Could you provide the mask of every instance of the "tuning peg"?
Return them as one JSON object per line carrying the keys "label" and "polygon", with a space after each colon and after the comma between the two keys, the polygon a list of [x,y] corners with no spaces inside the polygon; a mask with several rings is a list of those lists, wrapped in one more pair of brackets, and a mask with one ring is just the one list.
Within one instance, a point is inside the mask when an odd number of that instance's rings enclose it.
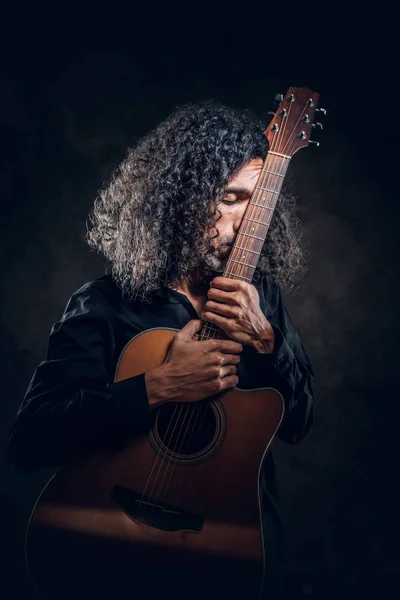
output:
{"label": "tuning peg", "polygon": [[317,107],[316,112],[322,112],[326,117],[327,112],[326,109],[322,108],[318,108]]}
{"label": "tuning peg", "polygon": [[309,140],[309,144],[314,144],[318,147],[320,143],[317,141],[313,140]]}
{"label": "tuning peg", "polygon": [[268,111],[268,115],[270,115],[274,116],[275,114],[275,112],[273,111]]}
{"label": "tuning peg", "polygon": [[323,125],[319,122],[318,122],[314,124],[312,124],[313,129],[314,128],[317,128],[321,130],[323,129]]}
{"label": "tuning peg", "polygon": [[282,102],[284,98],[283,94],[277,94],[275,97],[275,101],[276,103],[280,103]]}

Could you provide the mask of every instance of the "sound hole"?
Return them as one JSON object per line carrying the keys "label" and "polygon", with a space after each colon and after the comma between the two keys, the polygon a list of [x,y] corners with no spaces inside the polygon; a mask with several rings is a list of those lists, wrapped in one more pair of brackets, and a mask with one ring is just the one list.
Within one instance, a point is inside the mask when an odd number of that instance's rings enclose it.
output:
{"label": "sound hole", "polygon": [[153,441],[168,454],[181,458],[198,457],[211,450],[219,440],[222,428],[222,417],[220,408],[213,402],[208,401],[193,404],[179,403],[169,403],[162,406],[158,413],[153,434]]}

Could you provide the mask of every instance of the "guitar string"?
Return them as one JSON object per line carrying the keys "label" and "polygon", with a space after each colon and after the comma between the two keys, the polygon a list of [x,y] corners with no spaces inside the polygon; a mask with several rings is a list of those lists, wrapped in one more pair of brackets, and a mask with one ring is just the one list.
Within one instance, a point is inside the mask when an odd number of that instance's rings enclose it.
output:
{"label": "guitar string", "polygon": [[[143,502],[145,496],[149,485],[150,484],[152,475],[156,467],[158,462],[160,462],[160,469],[164,458],[168,451],[168,434],[173,423],[174,423],[174,427],[169,439],[172,439],[175,430],[179,419],[174,419],[176,413],[179,409],[181,414],[184,405],[181,403],[176,403],[174,409],[173,413],[169,420],[167,429],[165,433],[165,444],[162,440],[161,445],[158,451],[147,480],[141,496],[139,502],[140,504],[144,504],[145,506],[143,513],[147,513],[147,507],[152,503]],[[154,481],[151,489],[148,495],[150,497],[152,493],[159,474],[158,472]]]}
{"label": "guitar string", "polygon": [[[146,505],[142,513],[147,513],[148,502],[144,502],[144,497],[150,484],[152,475],[156,467],[158,462],[162,462],[164,460],[162,456],[166,454],[167,446],[162,442],[161,446],[158,451],[149,474],[141,496],[139,501],[139,505]],[[167,437],[171,426],[174,422],[176,427],[177,420],[174,417],[180,405],[176,404],[172,415],[169,421],[165,437]],[[148,495],[150,497],[152,492],[151,490]],[[154,483],[153,482],[152,491],[154,487]],[[157,474],[156,480],[158,476]]]}
{"label": "guitar string", "polygon": [[[185,405],[181,404],[179,412],[178,417],[175,421],[175,425],[172,432],[170,437],[170,441],[172,441],[173,436],[175,432],[177,425],[179,421],[179,417],[181,416],[184,406]],[[149,476],[149,479],[143,492],[141,500],[143,500],[143,498],[147,490],[148,484],[150,481],[152,473],[153,472],[156,465],[156,461],[153,466],[153,468]],[[177,405],[172,416],[166,433],[166,437],[167,437],[170,427],[172,421],[173,421],[179,405]],[[159,471],[154,481],[153,482],[152,488],[149,494],[151,496],[152,493],[155,486],[159,475]],[[209,329],[210,334],[213,338],[214,337],[216,332],[212,330],[211,326]],[[181,425],[180,432],[178,432],[180,433],[185,423],[187,415],[185,415],[185,417]],[[193,416],[193,414],[191,414],[187,428],[188,431],[189,427],[189,426]],[[188,406],[186,412],[189,413],[187,412],[193,413]],[[265,180],[264,175],[262,183],[263,185],[267,183]],[[165,445],[168,449],[169,444],[171,443],[166,441]],[[172,457],[169,457],[169,461],[167,462],[172,462]],[[197,421],[198,415],[196,415],[195,423]],[[166,474],[165,472],[164,474],[163,481],[164,481]],[[179,434],[178,435],[176,439],[177,439],[177,442],[179,438]],[[184,441],[184,440],[183,438],[182,442],[181,447]],[[208,334],[207,330],[207,326],[205,330]],[[184,438],[185,436],[186,438],[186,432],[185,434]],[[164,454],[165,457],[165,451],[163,454]],[[267,179],[268,181],[268,177],[267,175]],[[161,461],[162,459],[160,455]],[[162,487],[162,483],[161,486],[159,487]],[[168,468],[168,463],[167,466]]]}
{"label": "guitar string", "polygon": [[[162,442],[162,446],[159,450],[150,472],[140,499],[140,504],[144,504],[145,506],[143,513],[147,513],[147,507],[152,504],[143,502],[144,497],[150,484],[152,475],[158,463],[159,463],[159,469],[154,480],[151,488],[148,494],[149,497],[151,497],[159,475],[165,456],[168,456],[168,446],[173,437],[174,433],[179,421],[179,417],[183,411],[184,403],[176,403],[173,413],[169,420],[167,430],[165,434],[165,442]],[[173,429],[170,435],[170,440],[168,440],[168,436],[172,423],[174,423]],[[179,413],[178,418],[174,418],[178,409]],[[205,339],[204,334],[202,339]]]}
{"label": "guitar string", "polygon": [[[288,120],[289,120],[291,108],[294,103],[290,102],[287,117],[283,120],[284,126],[280,127],[277,133],[277,136],[275,136],[271,145],[270,151],[275,151],[279,145],[283,136]],[[273,165],[273,162],[277,157],[272,154],[272,171],[275,172],[275,167],[279,165]],[[274,210],[277,203],[276,201],[273,207],[269,204],[264,208],[271,208]],[[270,190],[274,193],[280,191],[275,188],[274,190]],[[267,182],[263,182],[262,186],[263,188],[265,184],[269,188]],[[272,213],[268,223],[268,228],[272,218]],[[261,194],[262,199],[265,199],[264,192]],[[234,251],[239,252],[234,246]],[[258,213],[256,219],[258,222]],[[272,150],[272,146],[275,148]],[[279,188],[279,183],[277,187]],[[262,209],[260,211],[262,214]],[[270,127],[270,124],[267,126]],[[233,259],[237,258],[237,256]],[[273,177],[276,178],[276,176]]]}
{"label": "guitar string", "polygon": [[[170,482],[172,477],[173,472],[176,468],[175,460],[173,464],[172,462],[172,456],[166,465],[163,478],[158,493],[159,495],[161,492],[163,482],[164,484],[164,495],[166,491],[165,477],[167,477],[168,469],[170,464],[172,464],[169,475],[167,482]],[[262,185],[259,187],[264,187],[271,179],[268,173],[266,178],[263,173],[262,180]],[[250,214],[252,214],[252,211],[258,211],[258,207],[252,206]],[[188,428],[185,433],[184,437],[181,443],[181,449],[184,442],[184,440],[188,432]],[[175,444],[173,449],[173,453],[176,453],[176,447],[178,439]],[[191,408],[194,408],[190,405],[187,406],[187,411],[190,411]],[[273,157],[272,165],[274,163],[275,157]],[[241,268],[244,269],[244,265],[240,265]],[[215,337],[215,331],[213,331],[213,337]],[[276,166],[273,166],[274,171],[275,170]],[[252,216],[258,216],[257,214]],[[248,228],[248,225],[244,226]],[[204,419],[204,413],[203,415],[203,421]],[[203,410],[206,411],[206,409]]]}
{"label": "guitar string", "polygon": [[[171,455],[168,462],[165,466],[164,473],[158,492],[158,494],[165,493],[170,484],[175,469],[176,471],[176,461],[173,462],[173,458]],[[177,438],[172,451],[175,454],[179,455],[182,451],[186,436],[189,432],[189,446],[191,440],[193,448],[193,427],[191,432],[188,426],[182,439],[179,450],[176,447],[178,443],[179,437]],[[270,190],[268,183],[272,179],[269,173],[263,175],[258,179],[262,179],[260,188],[267,186]],[[200,412],[201,408],[188,404],[187,408],[187,412],[193,413],[188,423],[190,424],[195,407]],[[261,207],[251,205],[250,215],[255,212],[257,213],[252,216],[258,216],[258,212]],[[239,270],[239,274],[244,274],[245,265],[240,264]],[[207,405],[203,409],[203,416],[202,421],[203,423],[207,410]],[[181,427],[180,432],[184,425],[186,419],[186,415]],[[214,338],[217,331],[213,330],[212,334]],[[200,431],[197,429],[196,442]],[[260,195],[259,191],[255,198]],[[273,164],[275,157],[273,157],[272,164]],[[196,420],[197,422],[198,415],[197,414]],[[272,169],[275,169],[274,164]],[[170,469],[168,468],[172,465]],[[249,225],[244,226],[248,227]]]}
{"label": "guitar string", "polygon": [[[207,412],[208,406],[202,409],[203,414],[201,422],[199,426],[195,431],[195,437],[193,440],[193,435],[189,435],[189,446],[192,441],[191,450],[189,450],[189,455],[193,454],[202,425],[204,421],[205,416]],[[164,494],[171,483],[172,477],[174,473],[173,467],[170,471],[170,474],[164,486]],[[200,411],[197,406],[191,406],[187,408],[190,410],[192,417],[196,409],[196,415],[195,424],[196,422]],[[174,489],[177,490],[177,485],[179,477],[182,473],[182,470],[179,470],[175,476],[174,485]],[[241,264],[240,261],[234,261],[239,263],[239,275],[244,277],[244,273],[245,265]],[[180,451],[179,449],[178,454],[182,453],[183,442],[182,440]],[[239,252],[234,245],[233,252]],[[243,247],[240,251],[247,250],[249,249]],[[193,424],[192,431],[195,429]],[[215,329],[212,334],[215,335]],[[258,221],[258,214],[253,216],[257,216]],[[263,181],[262,184],[267,183]],[[231,260],[232,255],[231,253],[230,258]],[[189,423],[190,424],[190,418]]]}
{"label": "guitar string", "polygon": [[[182,454],[182,449],[185,443],[185,438],[189,432],[188,446],[190,446],[190,442],[192,442],[192,447],[196,442],[202,426],[207,410],[207,406],[205,406],[205,399],[194,404],[190,403],[186,403],[186,414],[180,430],[181,432],[187,415],[190,415],[189,421],[180,445],[179,449],[176,447],[178,443],[179,437],[177,437],[168,462],[164,460],[164,474],[159,488],[156,495],[165,494],[170,485],[171,480],[173,475],[176,470],[176,462],[173,455],[178,455]],[[195,442],[194,443],[192,433],[194,429],[201,411],[203,413],[201,422],[200,423],[195,430],[197,433]],[[203,334],[202,340],[210,339],[214,333],[219,333],[211,328],[207,337]],[[190,424],[195,414],[195,421],[190,430]],[[206,328],[204,328],[204,332],[207,332]],[[192,452],[188,451],[190,455]]]}
{"label": "guitar string", "polygon": [[[190,408],[193,408],[190,404],[189,402],[186,408],[186,413],[191,413],[185,434],[183,437],[181,444],[181,449],[182,449],[187,432],[188,434],[190,423],[193,417],[193,410],[190,410]],[[268,173],[266,179],[263,173],[262,180],[262,185],[259,187],[263,187],[265,186],[270,190],[274,192],[278,192],[278,190],[271,190],[270,185],[269,187],[268,183],[271,183],[270,179],[270,174]],[[217,331],[210,327],[205,326],[204,330],[204,334],[205,333],[211,337],[215,338]],[[176,445],[179,439],[179,435],[183,428],[186,420],[187,414],[186,414],[184,419],[182,423],[181,422],[181,427],[175,443],[174,446],[173,453],[175,453],[176,447]],[[165,479],[168,469],[169,465],[172,461],[172,455],[166,467],[164,475],[161,484],[160,489],[162,486],[164,482],[164,486],[165,484]],[[239,273],[241,273],[243,277],[243,278],[247,279],[244,275],[246,267],[239,261],[237,261],[240,265],[240,269]],[[257,215],[255,215],[251,214],[261,207],[251,205],[250,215],[255,216]],[[281,161],[281,165],[273,165],[275,156],[274,158],[273,156],[272,165],[272,169],[275,173],[276,167],[281,166],[282,166],[282,162]],[[184,406],[185,403],[182,403],[177,422],[179,421],[179,418],[183,410]],[[172,472],[171,473],[167,481],[167,487],[172,477]],[[158,472],[156,479],[153,483],[152,489],[154,489],[158,476]],[[172,434],[171,435],[171,442],[172,440],[173,434],[176,428],[177,423],[176,423]],[[234,253],[239,251],[239,249],[234,247]],[[278,143],[279,137],[275,138],[277,143],[276,145],[278,145]],[[176,411],[176,408],[173,415],[170,420],[173,420],[174,415]],[[272,215],[268,222],[268,226],[271,221]],[[230,278],[234,278],[236,276],[232,274]],[[273,144],[271,144],[271,149],[269,150],[275,151],[272,148]],[[249,227],[248,223],[247,225],[246,223],[245,228],[245,229]],[[197,412],[198,413],[201,411],[200,406]],[[198,415],[197,413],[196,417],[195,422],[197,421]],[[152,471],[154,470],[155,465],[154,463]],[[300,121],[301,115],[298,120],[298,122]],[[231,256],[230,256],[228,261],[228,263],[231,258]],[[174,465],[173,464],[172,470],[170,471],[174,471],[173,470]],[[258,197],[262,194],[258,193]],[[152,473],[151,471],[149,479],[150,478]],[[205,337],[203,333],[203,340],[204,338]],[[276,178],[276,175],[274,175],[274,178]],[[204,414],[203,417],[202,422],[204,419]],[[245,233],[249,233],[247,232],[242,232]],[[168,426],[167,433],[169,428]],[[293,136],[293,132],[291,135]],[[198,437],[198,433],[197,436],[195,437]],[[245,249],[247,249],[246,246]],[[286,145],[287,147],[287,142]],[[259,182],[258,180],[257,183]],[[276,206],[276,201],[275,204]],[[161,464],[160,467],[161,469]],[[147,483],[146,486],[147,488]]]}
{"label": "guitar string", "polygon": [[[282,161],[277,165],[273,165],[273,160],[274,162],[275,157],[273,157],[272,164],[272,168],[273,172],[277,174],[275,177],[282,175],[284,176],[284,173],[278,173],[278,168],[280,172],[282,166],[285,166],[283,162]],[[240,265],[239,277],[241,273],[245,279],[244,274],[245,265],[241,264]],[[172,470],[166,484],[164,490],[164,494],[170,482],[172,477],[172,473],[173,469]],[[196,436],[194,444],[194,446],[197,441],[197,440],[199,433],[199,429],[197,429],[196,434]],[[178,471],[178,477],[176,477],[174,483],[176,484],[179,477],[179,474],[183,472],[182,471],[182,470]],[[204,421],[204,417],[207,409],[206,409],[204,410],[203,411],[203,417],[201,423]],[[192,405],[188,407],[188,409],[192,409],[191,411],[193,415],[193,410],[195,407],[192,406]],[[261,187],[262,187],[268,182],[268,178],[267,176],[267,181],[263,181]],[[199,411],[198,409],[196,416],[195,423],[196,423],[198,416]],[[278,192],[279,190],[274,189],[276,190],[270,190],[273,192]],[[243,250],[248,250],[248,249],[244,247]],[[235,251],[238,251],[238,249],[234,248]],[[183,442],[182,442],[181,447],[182,449],[183,443]],[[192,416],[189,421],[189,423],[190,423]],[[256,209],[258,208],[262,208],[260,207],[256,207]],[[185,436],[186,434],[188,432],[185,432]],[[215,336],[215,330],[213,333],[214,333]],[[192,447],[193,449],[193,445],[192,443]],[[284,170],[286,170],[285,167]],[[300,118],[298,121],[299,122]],[[278,187],[279,189],[279,184]],[[240,261],[235,261],[238,262]],[[190,437],[189,440],[190,442]]]}
{"label": "guitar string", "polygon": [[[144,503],[143,500],[151,481],[152,475],[158,463],[159,463],[159,469],[154,480],[151,488],[148,494],[149,497],[151,497],[162,467],[163,461],[165,461],[165,456],[168,456],[168,446],[173,437],[176,428],[179,421],[179,419],[184,407],[184,403],[176,403],[172,416],[170,418],[165,436],[165,443],[162,441],[162,446],[159,450],[150,472],[140,499],[140,503],[145,505],[144,512],[145,514],[150,503]],[[176,423],[175,424],[170,435],[170,440],[168,440],[168,436],[172,423]],[[179,415],[175,419],[177,410],[179,410]],[[201,339],[206,339],[204,334],[199,334],[203,336]]]}
{"label": "guitar string", "polygon": [[[191,416],[189,420],[188,427],[186,431],[179,450],[177,452],[178,455],[182,453],[182,449],[184,445],[186,434],[190,431],[187,450],[188,455],[192,455],[196,446],[197,441],[201,431],[205,417],[207,413],[208,407],[207,398],[193,404],[188,404],[187,409]],[[172,477],[177,470],[172,467],[168,476],[168,479],[164,482],[166,476],[166,472],[163,478],[164,486],[164,494],[170,486]],[[202,336],[204,340],[210,339],[220,332],[210,327],[209,337]],[[174,481],[174,490],[177,490],[177,481],[179,478],[179,474],[182,474],[182,470],[179,470]],[[189,431],[190,423],[194,415],[196,417]],[[200,423],[196,426],[200,414],[202,414]],[[193,431],[195,435],[193,437]]]}
{"label": "guitar string", "polygon": [[[267,177],[266,179],[264,174],[263,173],[262,180],[261,184],[266,184],[270,178],[267,173]],[[193,414],[193,410],[189,410],[194,407],[188,405],[187,410],[192,413],[190,420],[189,418],[189,424],[190,422]],[[165,482],[166,473],[165,473],[163,478],[163,482]],[[181,448],[184,442],[184,438],[183,439],[181,444]],[[176,449],[176,443],[175,446],[173,450],[175,453]],[[241,268],[244,269],[244,266],[241,265]],[[186,431],[184,437],[185,437],[188,431]],[[168,482],[171,478],[171,475],[168,480]],[[182,430],[182,428],[184,424],[184,422],[181,427]],[[213,335],[215,335],[215,332],[213,332]],[[197,414],[196,419],[196,421],[198,416]],[[256,209],[257,211],[257,207],[255,207]],[[172,460],[168,461],[171,462],[171,461]],[[276,166],[274,169],[275,170]],[[178,441],[179,437],[177,440]]]}

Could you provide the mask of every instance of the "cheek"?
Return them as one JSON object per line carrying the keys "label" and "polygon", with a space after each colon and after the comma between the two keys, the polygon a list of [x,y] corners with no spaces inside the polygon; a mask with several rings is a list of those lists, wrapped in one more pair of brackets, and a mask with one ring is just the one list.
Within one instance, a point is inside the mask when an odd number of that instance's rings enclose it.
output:
{"label": "cheek", "polygon": [[[211,236],[215,236],[217,234],[220,236],[224,235],[224,234],[228,228],[227,229],[227,224],[229,224],[229,217],[227,217],[227,215],[222,214],[220,218],[215,226],[211,231]],[[213,241],[215,242],[218,238],[215,238]]]}
{"label": "cheek", "polygon": [[225,211],[221,211],[221,216],[216,226],[220,232],[224,231],[228,228],[229,224],[229,223],[232,219],[233,212],[232,211],[229,207],[226,207]]}

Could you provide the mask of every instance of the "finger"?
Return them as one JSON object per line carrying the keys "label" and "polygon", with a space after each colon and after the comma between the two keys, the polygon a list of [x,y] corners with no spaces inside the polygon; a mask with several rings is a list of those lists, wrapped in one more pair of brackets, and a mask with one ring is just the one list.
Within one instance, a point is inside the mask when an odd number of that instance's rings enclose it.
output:
{"label": "finger", "polygon": [[220,368],[220,372],[219,377],[222,378],[226,377],[228,375],[232,375],[236,374],[236,366],[232,365],[228,365]]}
{"label": "finger", "polygon": [[235,387],[238,383],[239,379],[236,375],[230,375],[219,380],[220,382],[220,390],[223,391],[223,390]]}
{"label": "finger", "polygon": [[210,300],[205,303],[204,307],[203,312],[211,312],[219,314],[228,318],[236,318],[237,314],[238,307],[234,307],[226,304],[218,303]]}
{"label": "finger", "polygon": [[243,345],[240,343],[236,342],[232,340],[217,340],[217,343],[214,349],[225,354],[238,354],[242,352],[243,350]]}
{"label": "finger", "polygon": [[195,333],[199,331],[202,325],[202,321],[198,319],[193,319],[188,322],[181,330],[181,337],[188,340],[192,340],[193,337]]}
{"label": "finger", "polygon": [[225,304],[238,305],[238,295],[239,291],[231,291],[229,292],[214,288],[212,288],[208,291],[207,295],[210,300],[214,300],[225,303]]}
{"label": "finger", "polygon": [[230,291],[235,291],[241,289],[242,281],[228,278],[222,276],[218,276],[213,279],[210,284],[210,287],[215,287],[223,290]]}
{"label": "finger", "polygon": [[224,316],[216,314],[216,313],[208,311],[203,311],[200,316],[206,321],[216,325],[225,332],[227,332],[227,329],[231,327],[232,323],[232,318],[228,318]]}
{"label": "finger", "polygon": [[234,365],[238,364],[240,361],[240,355],[230,354],[224,354],[222,353],[219,355],[220,359],[220,365],[222,366],[229,365],[233,364]]}

